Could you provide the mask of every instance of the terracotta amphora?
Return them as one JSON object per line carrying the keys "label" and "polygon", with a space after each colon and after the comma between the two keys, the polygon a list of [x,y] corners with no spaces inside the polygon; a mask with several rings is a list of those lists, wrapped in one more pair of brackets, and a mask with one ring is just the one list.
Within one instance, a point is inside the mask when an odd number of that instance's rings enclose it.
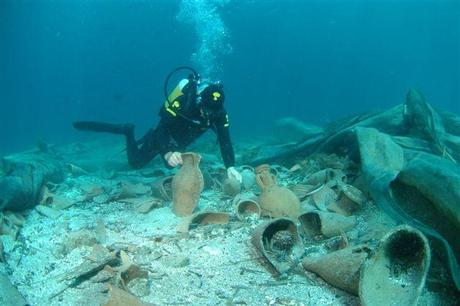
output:
{"label": "terracotta amphora", "polygon": [[298,232],[296,224],[293,220],[286,218],[280,218],[268,221],[257,226],[252,233],[251,241],[265,261],[268,265],[269,271],[276,275],[282,275],[294,269],[300,261],[304,251],[304,246]]}
{"label": "terracotta amphora", "polygon": [[259,197],[259,203],[261,210],[261,215],[273,218],[284,217],[297,218],[300,213],[300,202],[296,195],[290,190],[284,187],[281,187],[277,185],[275,176],[270,171],[270,166],[266,164],[256,167],[256,181],[262,191],[261,195]]}
{"label": "terracotta amphora", "polygon": [[431,260],[431,251],[429,243],[427,239],[423,233],[416,229],[407,225],[401,225],[389,231],[380,241],[373,255],[367,259],[363,265],[361,272],[359,286],[359,294],[362,306],[366,306],[403,305],[414,306],[418,304],[418,300],[424,288]]}
{"label": "terracotta amphora", "polygon": [[200,193],[202,192],[204,185],[203,175],[199,167],[201,156],[195,153],[190,152],[181,154],[183,165],[173,178],[172,185],[172,191],[173,207],[174,213],[178,216],[187,216],[192,214],[199,201]]}
{"label": "terracotta amphora", "polygon": [[364,262],[371,255],[371,249],[370,249],[364,245],[358,245],[360,246],[349,247],[318,257],[305,257],[302,261],[302,265],[306,270],[317,274],[334,287],[344,290],[354,295],[358,295],[359,289],[360,270]]}

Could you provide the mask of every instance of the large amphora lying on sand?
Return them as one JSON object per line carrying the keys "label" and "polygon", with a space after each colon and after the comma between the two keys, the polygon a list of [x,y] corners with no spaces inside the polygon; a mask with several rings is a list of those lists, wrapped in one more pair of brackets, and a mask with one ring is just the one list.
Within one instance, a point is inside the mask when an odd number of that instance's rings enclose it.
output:
{"label": "large amphora lying on sand", "polygon": [[359,288],[359,293],[362,305],[377,306],[382,305],[416,305],[419,297],[424,286],[427,274],[430,266],[431,254],[430,248],[427,240],[421,232],[409,226],[399,226],[387,233],[381,240],[375,252],[364,264],[361,273]]}
{"label": "large amphora lying on sand", "polygon": [[173,211],[178,216],[186,216],[191,215],[198,203],[201,191],[203,190],[204,184],[203,176],[199,166],[201,156],[195,153],[188,152],[181,155],[183,162],[182,166],[173,178],[172,185]]}
{"label": "large amphora lying on sand", "polygon": [[320,276],[327,282],[333,286],[341,289],[358,296],[360,270],[364,261],[368,258],[371,251],[369,248],[363,245],[358,245],[360,246],[349,247],[318,257],[305,257],[302,261],[303,267],[308,271],[316,273]]}
{"label": "large amphora lying on sand", "polygon": [[262,191],[261,195],[259,197],[259,203],[262,216],[267,216],[273,218],[284,217],[297,218],[300,213],[300,202],[296,195],[290,190],[284,187],[281,187],[277,185],[275,176],[270,171],[270,166],[266,164],[256,167],[256,181]]}
{"label": "large amphora lying on sand", "polygon": [[251,241],[262,256],[270,271],[282,275],[290,271],[297,266],[302,256],[304,249],[303,244],[297,230],[297,227],[294,221],[287,218],[280,218],[260,224],[253,232]]}

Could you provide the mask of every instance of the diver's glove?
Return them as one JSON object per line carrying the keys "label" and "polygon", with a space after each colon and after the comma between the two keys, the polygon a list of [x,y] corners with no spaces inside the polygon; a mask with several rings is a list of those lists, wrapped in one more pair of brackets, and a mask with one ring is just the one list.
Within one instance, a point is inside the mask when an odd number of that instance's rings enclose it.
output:
{"label": "diver's glove", "polygon": [[182,160],[181,153],[179,152],[172,152],[170,151],[164,155],[164,157],[167,162],[169,166],[174,167],[178,166],[178,165],[182,164],[183,161]]}
{"label": "diver's glove", "polygon": [[242,181],[242,177],[240,173],[233,167],[229,167],[228,169],[227,167],[227,172],[228,178],[237,180],[241,185]]}

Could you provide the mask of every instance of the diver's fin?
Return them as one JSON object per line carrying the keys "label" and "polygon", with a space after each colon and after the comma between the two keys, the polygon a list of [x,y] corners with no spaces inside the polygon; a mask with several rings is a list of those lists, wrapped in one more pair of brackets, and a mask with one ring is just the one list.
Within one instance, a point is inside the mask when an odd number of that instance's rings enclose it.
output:
{"label": "diver's fin", "polygon": [[114,124],[102,122],[88,121],[77,121],[73,123],[73,127],[78,130],[87,131],[100,132],[104,132],[116,134],[121,134],[125,135],[131,132],[134,128],[134,124]]}

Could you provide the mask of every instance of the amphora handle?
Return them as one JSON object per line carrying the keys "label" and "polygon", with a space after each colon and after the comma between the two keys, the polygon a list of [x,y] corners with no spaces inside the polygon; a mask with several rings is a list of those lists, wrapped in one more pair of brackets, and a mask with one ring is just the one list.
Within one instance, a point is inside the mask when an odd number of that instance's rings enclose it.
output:
{"label": "amphora handle", "polygon": [[270,166],[268,165],[262,165],[256,168],[256,181],[260,188],[265,189],[267,189],[275,185],[276,185],[276,178],[270,171]]}

